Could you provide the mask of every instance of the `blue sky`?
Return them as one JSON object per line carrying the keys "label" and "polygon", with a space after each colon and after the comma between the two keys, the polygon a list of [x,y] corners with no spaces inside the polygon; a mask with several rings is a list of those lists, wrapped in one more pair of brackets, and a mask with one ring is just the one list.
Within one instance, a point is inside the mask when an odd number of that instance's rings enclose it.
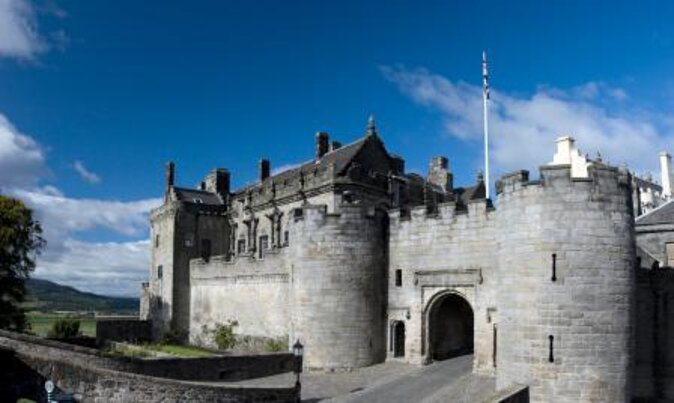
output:
{"label": "blue sky", "polygon": [[459,185],[471,184],[481,165],[481,51],[489,51],[492,95],[493,176],[517,168],[533,169],[552,158],[555,136],[572,133],[582,151],[599,152],[612,163],[625,164],[638,173],[657,170],[657,152],[671,147],[674,120],[668,114],[674,105],[674,34],[670,19],[674,6],[671,2],[501,1],[442,2],[270,1],[213,1],[183,2],[0,0],[0,189],[24,199],[44,222],[49,247],[39,261],[37,275],[105,294],[137,295],[138,283],[147,277],[147,210],[156,204],[162,190],[163,163],[175,159],[179,184],[193,185],[213,166],[230,168],[235,186],[255,179],[257,159],[265,155],[275,168],[310,158],[315,131],[328,131],[332,137],[347,143],[363,133],[368,115],[373,113],[388,149],[405,157],[408,170],[423,172],[431,155],[447,155]]}

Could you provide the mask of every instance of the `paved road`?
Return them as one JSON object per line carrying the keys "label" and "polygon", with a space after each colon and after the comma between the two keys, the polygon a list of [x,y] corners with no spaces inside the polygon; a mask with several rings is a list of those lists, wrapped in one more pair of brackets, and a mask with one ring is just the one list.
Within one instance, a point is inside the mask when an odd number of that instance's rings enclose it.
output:
{"label": "paved road", "polygon": [[472,375],[472,355],[468,355],[435,363],[397,377],[383,381],[357,392],[351,393],[345,396],[338,396],[330,400],[334,402],[366,402],[370,403],[411,402],[478,402],[489,396],[494,390],[494,382],[488,378]]}
{"label": "paved road", "polygon": [[[302,401],[310,403],[321,401],[332,402],[350,402],[385,403],[405,402],[420,403],[442,403],[446,402],[471,403],[482,401],[494,392],[495,384],[493,379],[471,374],[473,355],[467,355],[421,367],[395,362],[388,362],[348,372],[325,373],[319,372],[302,373]],[[294,383],[294,375],[289,373],[265,378],[243,381],[237,384],[243,386],[289,386]]]}

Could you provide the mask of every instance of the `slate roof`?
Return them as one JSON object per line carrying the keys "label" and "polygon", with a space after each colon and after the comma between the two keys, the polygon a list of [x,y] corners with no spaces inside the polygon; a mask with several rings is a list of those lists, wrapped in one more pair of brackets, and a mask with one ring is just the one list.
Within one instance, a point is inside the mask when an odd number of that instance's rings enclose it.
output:
{"label": "slate roof", "polygon": [[[326,169],[329,164],[333,163],[335,167],[335,171],[339,174],[343,172],[357,155],[371,137],[367,136],[324,154],[320,159],[313,159],[297,166],[271,176],[268,180],[270,179],[277,183],[282,182],[285,180],[294,178],[299,176],[301,172],[308,173],[312,172],[317,169],[320,170]],[[236,190],[235,193],[240,193],[246,190],[261,185],[257,183]]]}
{"label": "slate roof", "polygon": [[477,185],[469,187],[461,188],[455,188],[454,193],[459,201],[464,204],[466,204],[470,201],[477,200],[481,200],[486,198],[486,191],[485,187],[484,182],[479,182]]}
{"label": "slate roof", "polygon": [[221,198],[217,194],[206,191],[176,187],[173,187],[174,191],[178,200],[197,204],[201,204],[215,206],[220,206],[224,204]]}
{"label": "slate roof", "polygon": [[641,225],[674,224],[674,200],[671,200],[649,212],[641,216],[636,219],[636,225]]}

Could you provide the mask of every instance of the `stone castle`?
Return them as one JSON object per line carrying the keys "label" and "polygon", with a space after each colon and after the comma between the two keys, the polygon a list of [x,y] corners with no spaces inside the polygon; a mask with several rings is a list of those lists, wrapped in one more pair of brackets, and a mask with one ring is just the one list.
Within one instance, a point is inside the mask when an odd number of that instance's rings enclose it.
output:
{"label": "stone castle", "polygon": [[674,299],[674,278],[667,269],[674,258],[674,206],[668,201],[644,215],[643,230],[635,217],[644,207],[655,208],[654,188],[659,198],[671,197],[670,177],[659,187],[620,168],[581,156],[570,137],[559,138],[553,161],[540,167],[540,179],[530,180],[527,170],[504,175],[496,184],[497,206],[485,197],[485,184],[480,174],[474,186],[456,187],[446,157],[433,157],[426,177],[406,172],[403,158],[388,152],[372,119],[363,137],[345,146],[330,140],[328,133],[317,133],[314,159],[272,176],[268,159],[260,160],[258,182],[233,191],[230,187],[230,173],[221,167],[208,173],[196,190],[175,186],[175,164],[167,164],[164,204],[151,212],[151,279],[142,286],[141,316],[150,320],[157,338],[171,329],[193,343],[205,343],[204,326],[237,320],[237,334],[255,337],[298,339],[305,345],[305,368],[341,371],[394,359],[419,364],[473,352],[475,372],[495,377],[499,389],[514,384],[529,384],[532,401],[580,402],[599,401],[621,402],[662,396],[674,398],[674,362],[674,321],[666,303]]}

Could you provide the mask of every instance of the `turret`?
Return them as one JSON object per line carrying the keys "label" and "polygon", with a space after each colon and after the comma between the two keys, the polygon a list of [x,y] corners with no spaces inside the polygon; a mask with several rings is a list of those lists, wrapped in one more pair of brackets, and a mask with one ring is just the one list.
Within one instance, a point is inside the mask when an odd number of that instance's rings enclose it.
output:
{"label": "turret", "polygon": [[528,172],[524,171],[505,176],[499,183],[498,226],[498,269],[500,280],[498,294],[497,389],[514,384],[529,384],[531,401],[548,401],[552,396],[556,402],[629,401],[632,349],[631,340],[635,287],[634,274],[635,239],[629,174],[603,164],[590,164],[587,177],[574,177],[573,162],[544,166],[540,169],[541,181],[528,182]]}

